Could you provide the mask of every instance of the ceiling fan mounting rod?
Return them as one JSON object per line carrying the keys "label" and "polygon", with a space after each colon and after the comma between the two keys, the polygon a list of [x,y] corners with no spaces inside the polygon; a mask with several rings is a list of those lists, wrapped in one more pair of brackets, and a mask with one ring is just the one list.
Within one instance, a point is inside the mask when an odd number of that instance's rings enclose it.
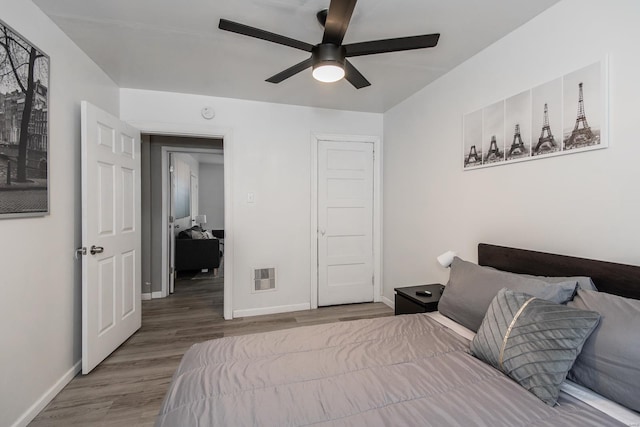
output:
{"label": "ceiling fan mounting rod", "polygon": [[346,51],[345,47],[336,45],[331,43],[322,43],[314,46],[312,50],[312,54],[314,65],[317,65],[323,63],[338,63],[342,66],[344,66]]}
{"label": "ceiling fan mounting rod", "polygon": [[318,11],[316,15],[316,17],[318,21],[322,27],[325,27],[327,17],[328,13],[328,9],[323,9],[319,11]]}

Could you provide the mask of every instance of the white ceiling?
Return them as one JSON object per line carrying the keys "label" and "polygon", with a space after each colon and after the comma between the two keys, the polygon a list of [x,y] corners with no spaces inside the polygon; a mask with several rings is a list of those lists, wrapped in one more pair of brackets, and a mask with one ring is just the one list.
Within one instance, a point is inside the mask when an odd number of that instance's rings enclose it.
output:
{"label": "white ceiling", "polygon": [[333,84],[325,84],[315,81],[307,70],[277,85],[265,82],[267,78],[307,58],[307,52],[219,30],[217,26],[221,17],[315,44],[321,42],[323,30],[314,17],[317,11],[329,6],[328,0],[109,0],[33,0],[37,5],[121,87],[179,92],[367,112],[384,112],[560,0],[358,0],[344,43],[348,43],[440,32],[442,37],[436,48],[351,58],[352,62],[373,85],[358,91],[344,80]]}

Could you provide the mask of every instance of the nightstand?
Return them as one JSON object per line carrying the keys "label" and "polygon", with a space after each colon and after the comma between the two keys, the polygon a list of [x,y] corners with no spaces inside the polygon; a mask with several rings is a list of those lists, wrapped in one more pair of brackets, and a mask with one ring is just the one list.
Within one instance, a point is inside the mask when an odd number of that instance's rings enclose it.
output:
{"label": "nightstand", "polygon": [[[440,284],[429,284],[416,286],[395,288],[395,315],[421,313],[436,311],[437,309],[438,303],[444,289],[444,286]],[[416,295],[416,292],[421,290],[427,290],[433,294],[429,297]]]}

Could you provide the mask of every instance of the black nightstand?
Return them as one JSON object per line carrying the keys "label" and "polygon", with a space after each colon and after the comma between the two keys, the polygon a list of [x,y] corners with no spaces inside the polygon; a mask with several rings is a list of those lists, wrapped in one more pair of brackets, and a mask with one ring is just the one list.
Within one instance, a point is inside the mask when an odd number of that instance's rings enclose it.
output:
{"label": "black nightstand", "polygon": [[[440,284],[429,284],[416,286],[395,288],[395,315],[421,313],[436,311],[444,286]],[[420,291],[425,289],[433,294],[429,297],[416,295],[416,291]]]}

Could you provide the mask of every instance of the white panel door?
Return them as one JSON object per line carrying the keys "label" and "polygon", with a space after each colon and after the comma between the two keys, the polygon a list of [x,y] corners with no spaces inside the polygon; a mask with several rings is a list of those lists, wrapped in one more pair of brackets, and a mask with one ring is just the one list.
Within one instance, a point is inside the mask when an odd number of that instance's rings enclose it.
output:
{"label": "white panel door", "polygon": [[373,143],[319,141],[318,148],[318,302],[319,306],[373,301]]}
{"label": "white panel door", "polygon": [[87,252],[82,259],[82,372],[86,375],[138,329],[141,325],[141,227],[140,132],[83,100],[81,109],[82,125],[82,243]]}

